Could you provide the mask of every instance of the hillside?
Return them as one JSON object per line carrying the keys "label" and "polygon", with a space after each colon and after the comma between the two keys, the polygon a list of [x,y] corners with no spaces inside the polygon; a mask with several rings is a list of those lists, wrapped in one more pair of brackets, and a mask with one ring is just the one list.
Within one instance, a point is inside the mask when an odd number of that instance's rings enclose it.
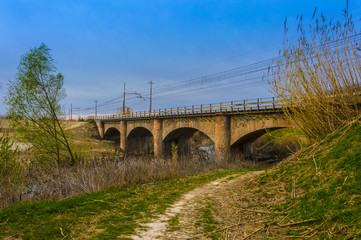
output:
{"label": "hillside", "polygon": [[[82,121],[64,121],[65,128],[71,129],[72,134],[70,138],[73,142],[77,144],[77,145],[83,153],[96,152],[100,152],[109,151],[114,149],[114,143],[109,141],[104,141],[100,140],[99,134],[95,124],[90,122]],[[16,142],[13,136],[15,130],[11,126],[9,120],[5,119],[0,119],[0,136],[5,132],[7,132],[14,143],[15,146],[21,151],[25,150],[31,146],[31,143],[21,142]]]}
{"label": "hillside", "polygon": [[357,120],[343,126],[320,142],[306,148],[270,169],[260,176],[256,178],[241,179],[218,190],[210,195],[203,206],[203,211],[207,210],[214,222],[210,231],[206,231],[200,236],[214,239],[230,237],[236,239],[287,239],[291,238],[312,239],[356,239],[361,238],[361,122]]}
{"label": "hillside", "polygon": [[303,152],[278,166],[262,179],[262,183],[265,184],[269,181],[279,182],[284,184],[286,192],[290,193],[286,198],[284,203],[274,206],[273,210],[283,211],[283,214],[288,214],[288,217],[298,221],[313,221],[310,225],[314,228],[307,233],[322,238],[340,238],[347,239],[361,236],[361,124],[358,119],[343,126],[320,142],[310,147]]}
{"label": "hillside", "polygon": [[351,239],[361,237],[361,126],[360,119],[358,119],[343,126],[329,136],[288,160],[280,164],[261,179],[260,184],[265,186],[269,185],[274,186],[278,184],[283,184],[286,195],[284,202],[274,205],[271,210],[282,212],[282,215],[294,221],[310,221],[305,225],[312,228],[307,232],[296,231],[295,233],[304,236],[312,235],[318,238],[333,238]]}

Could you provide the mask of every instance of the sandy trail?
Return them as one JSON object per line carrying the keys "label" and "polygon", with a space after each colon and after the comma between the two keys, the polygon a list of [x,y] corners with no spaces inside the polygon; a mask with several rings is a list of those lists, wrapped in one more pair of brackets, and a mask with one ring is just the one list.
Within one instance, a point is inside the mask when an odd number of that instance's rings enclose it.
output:
{"label": "sandy trail", "polygon": [[[216,180],[193,190],[185,194],[167,209],[164,214],[160,215],[151,222],[143,225],[146,230],[138,229],[136,235],[131,236],[132,239],[137,240],[142,239],[146,240],[157,239],[188,239],[197,234],[197,230],[190,226],[197,218],[193,213],[199,208],[199,203],[206,197],[214,194],[216,190],[235,181],[240,181],[244,178],[248,178],[254,175],[257,175],[261,172],[249,172],[247,173],[243,173],[227,176]],[[175,231],[169,232],[167,229],[169,225],[169,220],[180,213],[182,216],[179,220],[178,225],[182,225]]]}

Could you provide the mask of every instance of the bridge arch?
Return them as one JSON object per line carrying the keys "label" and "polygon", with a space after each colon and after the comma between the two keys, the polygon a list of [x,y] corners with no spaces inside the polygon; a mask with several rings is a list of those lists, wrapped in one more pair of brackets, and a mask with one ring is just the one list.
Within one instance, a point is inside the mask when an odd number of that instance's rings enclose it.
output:
{"label": "bridge arch", "polygon": [[167,156],[171,156],[172,152],[172,143],[176,144],[178,147],[178,156],[189,154],[191,151],[195,150],[203,145],[209,146],[208,145],[214,144],[213,140],[205,133],[195,128],[189,127],[182,127],[173,130],[166,135],[163,140],[163,153]]}
{"label": "bridge arch", "polygon": [[144,127],[135,127],[128,133],[127,138],[126,145],[127,145],[126,149],[130,152],[143,153],[152,153],[154,148],[154,144],[153,135],[151,131]]}
{"label": "bridge arch", "polygon": [[107,140],[111,140],[116,142],[117,143],[121,142],[120,141],[120,132],[117,128],[113,127],[109,127],[111,128],[108,128],[104,134],[104,139]]}
{"label": "bridge arch", "polygon": [[258,129],[248,133],[242,136],[236,141],[231,145],[231,151],[234,152],[240,152],[246,155],[249,155],[252,151],[252,144],[260,137],[268,132],[276,130],[283,128],[287,128],[285,127],[270,127],[272,128],[268,128]]}
{"label": "bridge arch", "polygon": [[176,121],[168,120],[164,120],[163,123],[163,130],[162,136],[163,134],[163,140],[172,132],[178,129],[187,128],[192,128],[204,133],[205,134],[214,142],[215,134],[215,128],[213,127],[215,122],[214,119],[210,118],[193,118],[191,121],[187,120]]}
{"label": "bridge arch", "polygon": [[236,118],[232,120],[231,125],[232,132],[230,145],[232,145],[237,142],[241,139],[247,136],[250,138],[253,136],[259,136],[263,135],[266,131],[270,131],[275,130],[281,128],[285,128],[294,127],[292,123],[288,120],[281,117],[275,116],[277,117],[272,117],[247,121],[241,120]]}

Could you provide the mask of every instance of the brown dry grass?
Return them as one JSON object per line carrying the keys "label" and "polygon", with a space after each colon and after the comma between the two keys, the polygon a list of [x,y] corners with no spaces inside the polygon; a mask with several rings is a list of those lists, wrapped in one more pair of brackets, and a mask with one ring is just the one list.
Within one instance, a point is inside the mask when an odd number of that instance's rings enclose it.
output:
{"label": "brown dry grass", "polygon": [[[273,211],[273,206],[284,203],[286,198],[291,194],[285,187],[284,184],[271,182],[266,184],[259,184],[259,178],[262,172],[252,172],[231,180],[212,190],[206,193],[198,203],[198,207],[193,207],[192,212],[186,213],[185,218],[192,219],[190,225],[188,221],[183,223],[189,230],[181,228],[181,231],[188,231],[189,239],[273,239],[289,239],[296,233],[304,238],[312,237],[314,232],[313,219],[296,222],[289,218],[286,212],[282,213]],[[195,226],[194,222],[201,217],[200,211],[206,202],[211,203],[212,216],[218,224],[215,229],[210,232]],[[174,237],[178,232],[172,233]]]}
{"label": "brown dry grass", "polygon": [[264,239],[275,238],[279,239],[286,234],[282,233],[286,228],[279,227],[289,223],[288,219],[279,218],[273,222],[269,222],[269,218],[272,213],[270,209],[272,205],[280,203],[284,201],[286,195],[288,194],[282,184],[274,185],[259,185],[257,179],[257,175],[250,175],[235,180],[216,192],[212,198],[212,204],[214,213],[218,222],[222,223],[216,231],[218,230],[222,239]]}
{"label": "brown dry grass", "polygon": [[[57,166],[42,168],[29,162],[23,164],[23,170],[20,181],[16,183],[16,187],[12,188],[5,188],[3,185],[0,191],[0,208],[8,206],[14,203],[26,200],[57,199],[67,198],[68,197],[107,189],[113,186],[125,186],[135,182],[140,183],[181,176],[187,176],[219,169],[238,169],[244,167],[256,167],[256,164],[251,163],[247,166],[238,162],[221,162],[207,159],[203,153],[194,153],[178,160],[178,165],[169,159],[157,159],[150,155],[125,154],[117,151],[113,151],[84,159],[79,160],[74,166]],[[4,191],[4,189],[9,189],[9,191]]]}
{"label": "brown dry grass", "polygon": [[324,15],[314,19],[307,30],[302,21],[302,15],[299,19],[298,32],[298,38],[296,43],[290,41],[287,36],[287,29],[285,29],[284,48],[277,63],[277,68],[270,71],[271,76],[269,83],[274,93],[279,99],[284,101],[287,113],[304,132],[311,138],[319,139],[331,132],[338,126],[358,114],[361,101],[360,92],[361,60],[359,56],[360,52],[360,40],[359,33],[355,28],[351,17],[346,8],[342,22],[327,19]]}

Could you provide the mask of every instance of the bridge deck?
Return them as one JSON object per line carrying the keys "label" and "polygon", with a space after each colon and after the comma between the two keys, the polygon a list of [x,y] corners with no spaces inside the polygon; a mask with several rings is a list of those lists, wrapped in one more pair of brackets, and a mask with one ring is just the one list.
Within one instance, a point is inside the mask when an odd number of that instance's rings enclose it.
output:
{"label": "bridge deck", "polygon": [[249,100],[233,101],[224,103],[212,104],[207,104],[188,106],[173,108],[159,109],[155,111],[149,112],[133,112],[126,114],[100,115],[91,117],[97,121],[118,120],[146,119],[156,117],[165,118],[170,117],[174,118],[178,117],[182,117],[203,116],[220,113],[235,114],[253,112],[251,113],[270,111],[277,111],[281,110],[282,106],[282,101],[277,100],[276,101],[274,97],[272,98],[255,99]]}

